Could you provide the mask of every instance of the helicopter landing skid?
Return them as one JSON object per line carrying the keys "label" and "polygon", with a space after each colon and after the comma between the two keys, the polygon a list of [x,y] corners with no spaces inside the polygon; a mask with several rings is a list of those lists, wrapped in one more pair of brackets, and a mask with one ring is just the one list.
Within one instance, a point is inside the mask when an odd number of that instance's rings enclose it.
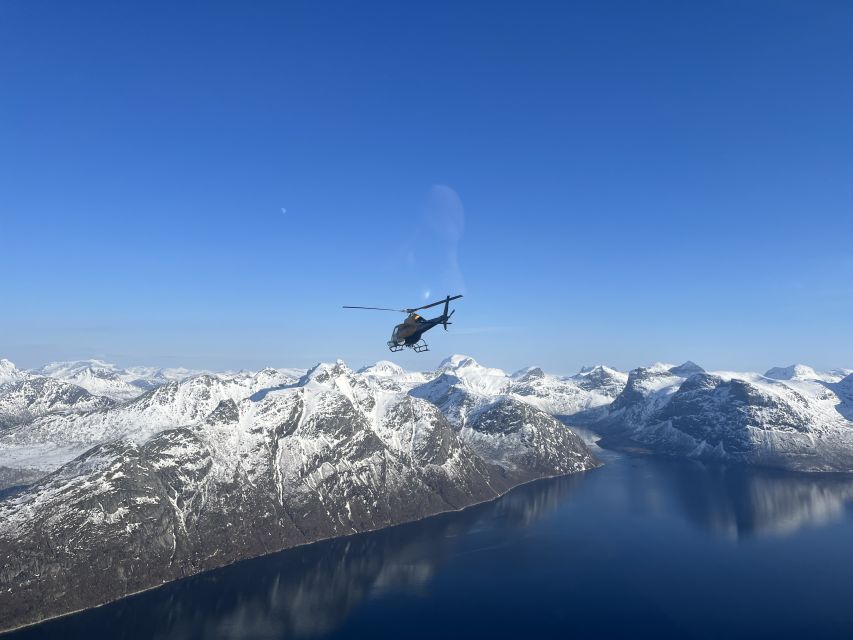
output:
{"label": "helicopter landing skid", "polygon": [[404,345],[398,344],[394,341],[390,341],[386,343],[388,347],[391,352],[396,352],[401,351],[404,349]]}
{"label": "helicopter landing skid", "polygon": [[422,340],[412,346],[412,349],[417,353],[425,352],[429,350],[427,343],[423,340]]}

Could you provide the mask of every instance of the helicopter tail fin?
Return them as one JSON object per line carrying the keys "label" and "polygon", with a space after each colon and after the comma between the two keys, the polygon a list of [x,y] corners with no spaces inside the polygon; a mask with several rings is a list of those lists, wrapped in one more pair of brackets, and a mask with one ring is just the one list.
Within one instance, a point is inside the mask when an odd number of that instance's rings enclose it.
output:
{"label": "helicopter tail fin", "polygon": [[455,310],[452,310],[449,315],[445,313],[445,318],[443,324],[445,331],[447,330],[447,325],[450,324],[449,320],[451,316],[455,313]]}

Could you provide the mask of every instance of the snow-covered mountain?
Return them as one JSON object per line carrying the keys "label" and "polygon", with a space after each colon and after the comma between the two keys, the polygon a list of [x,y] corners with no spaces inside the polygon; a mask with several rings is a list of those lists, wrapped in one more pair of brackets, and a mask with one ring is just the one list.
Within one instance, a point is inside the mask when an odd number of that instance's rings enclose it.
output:
{"label": "snow-covered mountain", "polygon": [[[54,366],[22,373],[7,361],[0,362],[5,382],[0,393],[0,488],[28,484],[0,502],[0,619],[10,626],[113,599],[127,593],[247,557],[318,539],[382,527],[490,499],[526,480],[583,471],[599,464],[588,447],[566,424],[592,425],[610,445],[640,447],[665,454],[814,471],[853,471],[853,375],[840,370],[823,374],[801,365],[772,369],[765,374],[705,371],[691,361],[678,366],[657,364],[625,374],[600,365],[566,378],[531,367],[510,375],[465,356],[451,356],[432,372],[408,372],[386,360],[353,372],[343,361],[320,364],[308,371],[275,369],[219,374],[137,369],[118,373],[106,363]],[[65,378],[97,385],[128,382],[142,393],[120,400],[118,386],[109,387],[111,398],[91,393]],[[142,392],[142,379],[154,387]]]}
{"label": "snow-covered mountain", "polygon": [[318,365],[297,379],[268,369],[257,374],[203,375],[169,383],[128,402],[82,414],[63,413],[41,417],[3,432],[0,447],[6,463],[22,464],[23,457],[49,475],[0,504],[0,619],[9,626],[104,602],[147,587],[244,558],[327,537],[374,529],[491,499],[522,481],[586,470],[599,464],[587,446],[570,430],[539,409],[509,397],[499,398],[463,426],[452,424],[435,405],[407,392],[424,380],[377,367],[356,374],[341,361]]}
{"label": "snow-covered mountain", "polygon": [[597,415],[596,410],[609,404],[621,391],[627,380],[628,375],[603,366],[589,368],[572,377],[561,377],[545,373],[538,367],[527,368],[510,375],[499,369],[484,367],[470,357],[457,355],[444,360],[433,378],[411,390],[412,395],[426,399],[440,407],[454,424],[464,424],[468,418],[499,400],[509,398],[528,404],[553,416],[576,416],[583,413],[586,418],[578,423],[587,421]]}
{"label": "snow-covered mountain", "polygon": [[604,435],[604,444],[639,446],[664,454],[762,465],[805,471],[853,471],[853,404],[847,393],[853,383],[850,375],[834,383],[835,376],[820,374],[803,365],[769,370],[767,376],[751,373],[727,372],[705,372],[691,363],[677,367],[658,365],[631,371],[625,388],[608,409],[607,416],[593,426]]}
{"label": "snow-covered mountain", "polygon": [[811,367],[801,364],[796,364],[785,367],[776,367],[772,368],[765,373],[764,377],[782,380],[814,380],[833,383],[838,382],[853,372],[851,369],[835,369],[823,372],[819,372]]}
{"label": "snow-covered mountain", "polygon": [[29,373],[19,370],[13,363],[7,359],[0,359],[0,385],[10,384],[19,382],[29,377]]}
{"label": "snow-covered mountain", "polygon": [[774,367],[765,372],[764,377],[780,380],[817,380],[822,378],[812,367],[801,364],[795,364],[785,367]]}
{"label": "snow-covered mountain", "polygon": [[146,391],[171,381],[183,379],[202,372],[180,368],[161,368],[137,367],[123,369],[113,364],[95,359],[77,361],[53,362],[31,371],[32,375],[52,377],[81,387],[95,395],[105,396],[119,400],[127,400],[138,396]]}
{"label": "snow-covered mountain", "polygon": [[93,395],[81,387],[49,377],[29,376],[17,382],[0,386],[0,434],[5,429],[17,424],[24,424],[38,417],[51,414],[81,414],[116,406],[116,402],[106,397]]}
{"label": "snow-covered mountain", "polygon": [[527,370],[524,374],[513,376],[513,382],[510,392],[518,399],[533,405],[555,416],[575,417],[577,423],[595,419],[600,413],[624,388],[627,381],[627,374],[602,365],[584,369],[574,376],[564,378],[548,374],[537,368]]}
{"label": "snow-covered mountain", "polygon": [[[42,404],[57,409],[48,411],[34,405],[19,406],[18,394],[10,396],[6,415],[17,417],[7,421],[7,427],[0,435],[0,469],[21,471],[28,477],[47,474],[97,444],[121,437],[140,443],[165,429],[194,423],[207,416],[224,400],[239,401],[248,397],[259,399],[271,390],[298,383],[309,386],[335,377],[329,370],[330,365],[318,365],[309,375],[300,370],[265,369],[257,373],[202,374],[166,383],[121,404],[88,394],[78,387],[45,376],[32,379],[50,381],[49,387],[58,389],[42,399]],[[603,404],[619,385],[626,375],[601,367],[580,374],[574,379],[563,379],[532,370],[521,376],[511,377],[501,370],[484,367],[469,357],[453,356],[442,363],[437,374],[411,373],[390,362],[382,361],[349,375],[361,395],[406,393],[433,401],[457,427],[463,426],[458,414],[461,405],[472,405],[484,410],[499,400],[518,400],[551,414],[566,414],[579,409]],[[60,369],[52,364],[42,370],[72,376],[92,368],[75,363]],[[54,398],[60,388],[76,389],[76,407],[58,403]],[[19,482],[0,478],[0,488]],[[442,391],[449,396],[446,402],[435,395]],[[0,420],[3,414],[3,398],[0,394]],[[594,382],[598,373],[602,381]],[[551,428],[560,429],[555,421]]]}
{"label": "snow-covered mountain", "polygon": [[[33,472],[49,473],[95,445],[117,438],[125,438],[140,443],[163,430],[197,422],[207,416],[224,400],[240,400],[264,389],[296,382],[292,376],[267,368],[255,374],[246,373],[227,375],[202,374],[184,380],[169,382],[122,404],[89,394],[84,389],[47,377],[33,378],[47,383],[47,389],[55,392],[44,399],[49,401],[63,389],[77,389],[78,403],[89,402],[91,411],[66,411],[59,413],[33,414],[40,416],[28,422],[20,422],[0,432],[0,466],[9,469],[22,469]],[[6,395],[0,397],[0,420]],[[28,381],[17,386],[31,386],[34,382]]]}
{"label": "snow-covered mountain", "polygon": [[364,367],[358,370],[358,374],[369,377],[374,385],[388,390],[407,391],[416,386],[423,383],[428,379],[428,375],[420,372],[408,372],[398,365],[388,361],[380,361],[372,365]]}

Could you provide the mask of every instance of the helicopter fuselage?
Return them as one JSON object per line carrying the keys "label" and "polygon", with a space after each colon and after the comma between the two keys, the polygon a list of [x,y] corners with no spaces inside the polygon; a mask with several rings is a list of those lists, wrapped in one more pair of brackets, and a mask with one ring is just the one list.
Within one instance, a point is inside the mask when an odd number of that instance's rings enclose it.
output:
{"label": "helicopter fuselage", "polygon": [[411,313],[404,322],[395,326],[392,334],[391,339],[388,343],[389,348],[393,351],[397,351],[407,347],[412,347],[417,351],[426,350],[425,346],[419,349],[418,344],[421,340],[424,333],[435,326],[446,323],[449,316],[443,314],[435,318],[430,319],[426,319],[415,313]]}

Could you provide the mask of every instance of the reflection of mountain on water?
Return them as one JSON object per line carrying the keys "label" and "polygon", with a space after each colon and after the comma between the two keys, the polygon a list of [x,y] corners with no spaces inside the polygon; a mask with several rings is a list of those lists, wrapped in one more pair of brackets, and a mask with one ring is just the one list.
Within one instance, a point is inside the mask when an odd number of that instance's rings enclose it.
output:
{"label": "reflection of mountain on water", "polygon": [[[842,517],[846,503],[853,498],[853,476],[801,474],[734,466],[710,465],[694,462],[656,461],[660,485],[658,489],[671,492],[686,516],[692,521],[715,533],[734,538],[769,535],[783,535],[794,532],[804,526],[824,524]],[[645,489],[651,489],[646,481]]]}
{"label": "reflection of mountain on water", "polygon": [[167,638],[300,638],[321,636],[335,630],[363,598],[385,591],[420,591],[448,559],[482,530],[501,537],[517,535],[519,531],[556,509],[583,480],[581,473],[568,477],[534,482],[517,488],[496,501],[380,531],[317,543],[215,570],[99,608],[23,631],[23,636],[36,631],[50,635],[52,626],[57,625],[64,637],[87,637],[92,628],[119,623],[124,637]]}
{"label": "reflection of mountain on water", "polygon": [[514,526],[521,527],[526,527],[557,509],[584,481],[584,474],[575,474],[552,480],[539,481],[517,488],[499,500],[491,504],[490,518],[500,518]]}

